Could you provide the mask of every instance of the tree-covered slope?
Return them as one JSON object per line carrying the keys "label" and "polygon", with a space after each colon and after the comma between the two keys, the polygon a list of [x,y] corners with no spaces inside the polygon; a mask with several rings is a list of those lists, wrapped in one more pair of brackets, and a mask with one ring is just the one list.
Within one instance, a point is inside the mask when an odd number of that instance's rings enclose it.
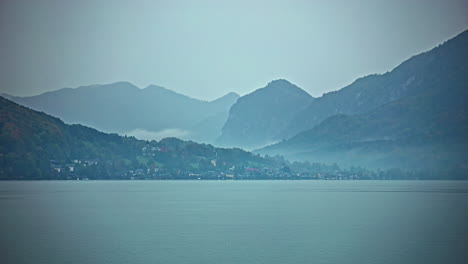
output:
{"label": "tree-covered slope", "polygon": [[0,97],[0,170],[1,178],[19,177],[32,179],[37,178],[51,177],[51,160],[65,162],[78,157],[83,160],[94,159],[109,159],[130,157],[137,154],[143,143],[132,138],[121,137],[115,134],[106,134],[90,128],[79,125],[67,125],[58,119],[42,113],[31,110]]}
{"label": "tree-covered slope", "polygon": [[67,125],[60,120],[43,113],[32,110],[0,97],[0,179],[64,179],[72,177],[84,177],[92,179],[128,179],[132,176],[139,177],[168,178],[172,179],[196,177],[201,174],[216,177],[236,173],[241,176],[245,174],[246,167],[277,169],[284,165],[284,160],[280,159],[266,158],[238,149],[226,149],[216,148],[211,145],[203,144],[172,138],[167,138],[160,141],[148,141],[138,140],[132,137],[123,137],[116,134],[108,134],[80,125]]}
{"label": "tree-covered slope", "polygon": [[[456,169],[468,172],[468,96],[468,72],[466,51],[455,44],[454,48],[459,51],[459,58],[452,54],[452,60],[458,60],[457,65],[465,64],[463,67],[449,67],[449,65],[438,65],[438,74],[432,74],[428,76],[421,76],[421,89],[398,99],[392,101],[365,113],[354,115],[348,115],[340,114],[329,117],[311,129],[301,133],[290,139],[269,147],[260,150],[259,153],[282,154],[289,158],[319,161],[324,162],[336,162],[341,165],[351,166],[355,165],[377,168],[388,168],[393,167],[441,170]],[[450,45],[458,43],[447,43]]]}
{"label": "tree-covered slope", "polygon": [[297,114],[280,134],[282,139],[287,139],[301,132],[312,128],[327,118],[337,114],[345,114],[349,115],[362,114],[373,110],[383,105],[405,97],[418,95],[430,92],[431,87],[435,86],[449,93],[455,83],[466,82],[468,59],[468,31],[465,31],[454,38],[433,49],[410,58],[391,71],[381,75],[372,75],[358,79],[354,83],[339,90],[325,94],[310,103],[305,110]]}

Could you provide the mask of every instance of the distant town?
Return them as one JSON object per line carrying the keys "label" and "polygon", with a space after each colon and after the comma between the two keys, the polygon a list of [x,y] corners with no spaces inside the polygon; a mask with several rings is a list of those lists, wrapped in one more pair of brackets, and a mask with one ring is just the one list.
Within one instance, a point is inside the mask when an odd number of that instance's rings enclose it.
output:
{"label": "distant town", "polygon": [[[414,172],[406,172],[399,169],[383,170],[371,170],[360,168],[340,169],[337,165],[313,164],[284,161],[284,164],[278,167],[260,166],[262,167],[234,166],[226,167],[226,162],[221,162],[215,159],[209,160],[209,167],[201,170],[194,165],[193,169],[186,169],[166,168],[155,163],[146,165],[136,164],[130,168],[124,167],[120,169],[116,169],[112,160],[84,159],[74,159],[67,163],[56,161],[58,160],[50,160],[51,169],[58,179],[75,180],[90,180],[109,179],[132,180],[382,180],[419,179],[420,173]],[[170,152],[169,149],[147,145],[140,150],[143,157],[148,156],[153,157],[162,152]],[[102,177],[104,170],[110,177]]]}

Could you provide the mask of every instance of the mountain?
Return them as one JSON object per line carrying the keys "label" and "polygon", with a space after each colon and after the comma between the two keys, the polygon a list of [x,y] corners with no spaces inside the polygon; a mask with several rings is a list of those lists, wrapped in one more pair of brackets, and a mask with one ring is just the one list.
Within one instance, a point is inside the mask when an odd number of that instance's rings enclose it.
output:
{"label": "mountain", "polygon": [[238,94],[231,92],[222,97],[215,100],[211,102],[214,108],[219,109],[224,109],[224,111],[218,111],[210,116],[206,117],[193,126],[192,125],[192,129],[196,134],[195,140],[203,142],[214,142],[214,140],[220,137],[222,129],[225,123],[228,118],[229,112],[230,107],[226,106],[231,106],[237,101],[240,96]]}
{"label": "mountain", "polygon": [[[296,120],[310,120],[307,126],[314,125],[311,129],[302,132],[288,140],[259,150],[262,154],[283,154],[288,158],[326,162],[336,162],[340,165],[351,166],[363,166],[377,168],[388,168],[392,167],[440,170],[454,169],[468,172],[468,104],[468,31],[465,32],[430,51],[418,55],[403,63],[391,72],[380,76],[366,77],[339,91],[315,100]],[[348,102],[344,99],[345,95],[349,96]],[[309,118],[305,118],[306,113],[310,113]],[[295,129],[302,126],[297,124]],[[361,101],[362,96],[367,99]]]}
{"label": "mountain", "polygon": [[216,148],[210,145],[181,140],[176,138],[166,138],[159,141],[147,141],[114,134],[108,134],[80,125],[69,125],[54,117],[32,110],[0,97],[0,180],[85,179],[240,179],[439,179],[467,179],[466,175],[462,176],[451,174],[444,175],[436,174],[431,175],[398,170],[380,171],[376,172],[363,169],[340,170],[337,166],[314,163],[289,162],[281,157],[263,157],[238,149],[230,149]]}
{"label": "mountain", "polygon": [[[28,97],[21,97],[7,96],[7,98],[20,104],[58,117],[68,123],[80,123],[103,131],[130,134],[136,130],[152,132],[158,132],[170,129],[184,131],[186,138],[204,141],[212,141],[219,135],[222,125],[226,120],[229,109],[239,97],[236,93],[230,93],[216,100],[210,102],[194,99],[159,86],[151,85],[143,89],[140,89],[128,82],[120,82],[112,84],[85,86],[73,89],[66,88],[51,92],[47,92],[40,95]],[[211,138],[207,136],[205,131],[209,131],[213,134]],[[207,119],[214,120],[206,123]]]}
{"label": "mountain", "polygon": [[[146,141],[114,134],[108,134],[80,125],[69,125],[56,118],[43,113],[32,110],[0,97],[0,179],[65,179],[69,178],[112,179],[128,179],[132,176],[143,178],[144,177],[175,179],[184,179],[196,177],[214,178],[225,177],[226,173],[245,175],[246,167],[256,166],[262,168],[266,167],[279,169],[284,164],[284,160],[277,160],[264,158],[239,149],[223,149],[204,144],[172,138],[167,138],[160,141]],[[258,172],[257,168],[254,173]]]}
{"label": "mountain", "polygon": [[270,82],[266,87],[258,89],[247,95],[240,97],[234,105],[230,109],[228,118],[222,130],[222,134],[216,142],[223,146],[234,146],[249,149],[267,145],[276,141],[279,131],[286,129],[290,121],[295,115],[303,110],[314,98],[310,96],[307,92],[285,80],[280,79]]}
{"label": "mountain", "polygon": [[[468,34],[467,30],[453,39],[431,50],[412,57],[401,64],[391,71],[384,74],[375,74],[358,79],[351,84],[339,90],[325,94],[315,100],[303,111],[297,114],[280,134],[280,139],[286,139],[308,129],[312,128],[327,118],[337,114],[344,114],[351,115],[365,113],[385,104],[399,99],[403,97],[415,95],[425,91],[427,86],[436,81],[441,78],[450,78],[446,75],[438,76],[443,73],[446,74],[451,70],[458,71],[466,65],[466,57],[460,56],[467,53],[464,45]],[[466,74],[466,68],[461,74]]]}

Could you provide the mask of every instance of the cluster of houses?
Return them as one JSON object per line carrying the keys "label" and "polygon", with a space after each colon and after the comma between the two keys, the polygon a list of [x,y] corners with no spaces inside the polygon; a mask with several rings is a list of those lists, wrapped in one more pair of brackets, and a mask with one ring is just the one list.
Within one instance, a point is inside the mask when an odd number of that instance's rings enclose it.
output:
{"label": "cluster of houses", "polygon": [[98,160],[80,160],[76,159],[69,163],[65,163],[55,160],[50,160],[50,165],[52,170],[57,172],[58,173],[70,172],[74,172],[76,167],[80,165],[84,167],[98,164]]}
{"label": "cluster of houses", "polygon": [[155,156],[157,152],[166,152],[169,150],[163,147],[159,147],[147,145],[141,149],[143,155],[146,156]]}
{"label": "cluster of houses", "polygon": [[[162,180],[166,179],[195,180],[241,180],[272,179],[305,179],[328,180],[357,180],[362,178],[359,175],[351,173],[345,173],[338,170],[325,173],[320,173],[309,171],[293,172],[286,166],[279,168],[271,168],[265,167],[260,169],[252,167],[238,168],[234,166],[224,169],[219,167],[216,160],[211,160],[212,170],[201,171],[197,170],[182,170],[168,169],[156,167],[154,168],[146,168],[130,169],[126,171],[116,172],[115,178],[121,179],[140,180]],[[76,175],[76,167],[85,167],[99,164],[99,160],[83,160],[75,159],[70,162],[65,164],[55,160],[50,160],[51,169],[60,174],[66,174],[68,179],[87,179],[86,175]]]}
{"label": "cluster of houses", "polygon": [[238,169],[230,168],[226,170],[215,169],[201,172],[178,170],[167,170],[162,168],[130,170],[122,176],[124,179],[141,180],[162,180],[166,179],[197,180],[238,180],[281,179],[292,179],[297,180],[301,179],[320,180],[358,180],[362,178],[359,175],[351,173],[347,174],[340,172],[324,173],[304,172],[296,173],[279,169],[265,168],[261,169],[248,167],[246,168]]}

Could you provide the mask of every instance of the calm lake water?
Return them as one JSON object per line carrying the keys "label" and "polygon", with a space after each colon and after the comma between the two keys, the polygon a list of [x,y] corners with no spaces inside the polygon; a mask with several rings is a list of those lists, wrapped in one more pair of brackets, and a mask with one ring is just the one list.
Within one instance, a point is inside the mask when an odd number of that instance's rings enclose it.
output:
{"label": "calm lake water", "polygon": [[0,182],[0,221],[1,263],[198,263],[202,264],[217,263],[360,263],[468,263],[468,182],[408,181],[85,181],[51,181],[47,182]]}

